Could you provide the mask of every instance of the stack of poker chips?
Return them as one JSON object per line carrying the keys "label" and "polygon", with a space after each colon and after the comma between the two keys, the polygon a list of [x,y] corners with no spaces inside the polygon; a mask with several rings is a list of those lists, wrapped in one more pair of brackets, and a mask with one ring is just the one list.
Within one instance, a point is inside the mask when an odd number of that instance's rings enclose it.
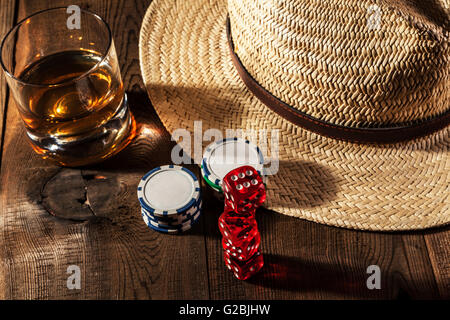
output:
{"label": "stack of poker chips", "polygon": [[254,167],[261,176],[264,164],[264,157],[259,147],[250,142],[250,141],[239,138],[228,138],[214,142],[207,147],[203,155],[201,167],[202,176],[207,184],[215,191],[214,195],[223,201],[222,180],[228,172],[242,166],[247,165]]}
{"label": "stack of poker chips", "polygon": [[155,168],[147,173],[141,180],[138,187],[138,197],[141,207],[141,213],[144,220],[148,227],[156,231],[164,233],[180,233],[189,230],[199,219],[201,214],[202,202],[199,182],[196,176],[189,170],[183,167],[172,165],[168,165]]}

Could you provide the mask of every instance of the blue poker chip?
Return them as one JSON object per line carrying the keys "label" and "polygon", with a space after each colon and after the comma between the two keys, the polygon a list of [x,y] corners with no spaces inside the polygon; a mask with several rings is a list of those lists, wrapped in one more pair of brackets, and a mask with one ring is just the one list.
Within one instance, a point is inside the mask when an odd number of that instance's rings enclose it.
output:
{"label": "blue poker chip", "polygon": [[222,190],[221,186],[222,180],[228,172],[242,166],[247,165],[254,167],[256,171],[260,174],[263,172],[264,164],[264,157],[259,147],[250,142],[250,141],[239,138],[227,138],[222,140],[214,142],[207,147],[203,156],[201,165],[202,175],[206,182],[215,190],[221,192]]}
{"label": "blue poker chip", "polygon": [[142,207],[142,213],[144,213],[149,219],[155,223],[168,226],[172,226],[176,225],[183,224],[194,219],[197,215],[197,214],[201,212],[201,202],[198,207],[195,207],[195,211],[192,212],[184,215],[180,215],[176,218],[163,218],[155,216],[144,209]]}
{"label": "blue poker chip", "polygon": [[181,223],[190,219],[197,214],[200,209],[201,211],[202,201],[198,206],[192,207],[186,213],[180,214],[177,216],[163,217],[165,216],[158,216],[151,213],[142,208],[142,210],[151,220],[162,224],[169,225],[177,224]]}
{"label": "blue poker chip", "polygon": [[[187,226],[192,224],[193,223],[197,220],[198,220],[201,214],[200,210],[199,210],[196,215],[192,217],[181,223],[170,225],[168,225],[156,222],[150,219],[148,219],[148,223],[150,223],[153,227],[167,229],[182,229]],[[144,211],[143,214],[145,215]]]}
{"label": "blue poker chip", "polygon": [[197,178],[189,169],[174,165],[168,165],[155,168],[147,173],[140,181],[137,192],[139,201],[143,209],[155,216],[171,217],[175,217],[181,214],[188,212],[199,202],[201,197],[200,192],[200,186]]}
{"label": "blue poker chip", "polygon": [[199,215],[196,220],[194,220],[190,223],[176,228],[165,228],[157,226],[154,226],[149,220],[147,216],[148,215],[142,214],[143,219],[147,226],[153,230],[161,233],[174,234],[178,234],[186,231],[192,228],[193,225],[200,220],[199,218],[201,216]]}

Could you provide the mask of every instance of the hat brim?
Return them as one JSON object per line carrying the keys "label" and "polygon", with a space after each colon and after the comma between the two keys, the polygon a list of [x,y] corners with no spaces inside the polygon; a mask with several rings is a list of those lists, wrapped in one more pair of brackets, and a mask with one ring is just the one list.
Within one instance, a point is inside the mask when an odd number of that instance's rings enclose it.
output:
{"label": "hat brim", "polygon": [[364,230],[391,231],[422,229],[448,224],[450,220],[450,193],[449,127],[433,134],[413,141],[389,145],[364,145],[335,140],[312,133],[293,125],[270,110],[249,92],[239,77],[231,61],[226,34],[227,5],[225,0],[197,0],[183,1],[154,0],[150,5],[144,18],[139,43],[141,71],[151,101],[162,122],[170,133],[181,127],[194,133],[194,121],[202,121],[203,131],[214,127],[223,131],[227,129],[264,130],[279,129],[279,172],[267,179],[267,198],[266,207],[277,212],[329,225]]}

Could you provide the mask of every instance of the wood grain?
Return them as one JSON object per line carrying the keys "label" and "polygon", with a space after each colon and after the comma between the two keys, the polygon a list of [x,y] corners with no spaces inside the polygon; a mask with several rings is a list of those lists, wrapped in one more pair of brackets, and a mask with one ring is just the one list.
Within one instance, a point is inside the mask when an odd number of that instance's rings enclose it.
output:
{"label": "wood grain", "polygon": [[433,268],[434,274],[438,287],[441,299],[450,300],[450,228],[446,228],[446,230],[442,232],[438,233],[432,232],[426,232],[424,236],[428,249],[430,256],[430,260]]}
{"label": "wood grain", "polygon": [[[0,245],[0,297],[10,299],[24,298],[29,299],[127,299],[208,298],[205,249],[201,223],[182,236],[169,236],[150,231],[143,223],[136,196],[137,184],[146,171],[155,166],[169,163],[173,144],[157,118],[144,91],[139,72],[137,43],[140,25],[149,1],[83,1],[80,6],[96,12],[105,17],[113,30],[122,73],[132,109],[140,125],[140,133],[132,145],[116,157],[97,166],[80,169],[58,168],[40,159],[27,144],[23,127],[15,108],[8,108],[8,129],[5,136],[4,160],[2,164],[1,183],[4,187],[1,194]],[[19,1],[19,19],[44,8],[72,4],[72,1]],[[66,270],[69,265],[77,265],[82,269],[82,290],[68,290],[66,286],[67,275]],[[44,204],[67,216],[56,218],[45,210]],[[84,209],[92,210],[89,218],[78,216],[78,221],[73,220],[75,212],[79,214]],[[78,202],[80,211],[74,210]],[[87,191],[85,195],[79,192],[83,189]]]}
{"label": "wood grain", "polygon": [[[0,39],[3,39],[6,34],[10,29],[13,26],[15,13],[15,0],[4,0],[1,5],[0,12]],[[6,113],[7,103],[9,91],[7,85],[3,71],[0,71],[0,135],[0,164],[2,158],[3,136],[4,123],[7,120],[3,117]]]}

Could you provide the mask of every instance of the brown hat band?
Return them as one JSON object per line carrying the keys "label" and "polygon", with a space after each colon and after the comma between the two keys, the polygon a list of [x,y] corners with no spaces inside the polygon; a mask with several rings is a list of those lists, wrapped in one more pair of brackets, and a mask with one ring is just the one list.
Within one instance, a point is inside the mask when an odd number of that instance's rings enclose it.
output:
{"label": "brown hat band", "polygon": [[425,136],[444,128],[450,124],[450,109],[440,116],[415,124],[405,126],[374,128],[356,128],[333,124],[313,117],[296,109],[277,98],[260,85],[248,72],[235,52],[231,32],[230,18],[227,18],[227,36],[231,54],[232,61],[246,87],[264,104],[279,115],[292,123],[315,133],[328,137],[341,140],[358,143],[365,143],[386,144],[406,141]]}

